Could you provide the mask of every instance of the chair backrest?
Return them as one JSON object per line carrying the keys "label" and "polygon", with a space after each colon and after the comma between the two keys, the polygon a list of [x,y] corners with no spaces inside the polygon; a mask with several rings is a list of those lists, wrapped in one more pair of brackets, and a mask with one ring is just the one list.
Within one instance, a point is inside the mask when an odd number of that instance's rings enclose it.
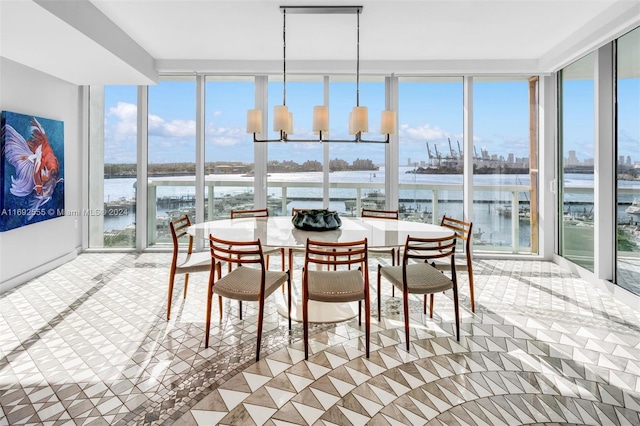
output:
{"label": "chair backrest", "polygon": [[176,259],[179,248],[179,240],[183,237],[188,235],[189,239],[188,249],[187,253],[191,254],[193,247],[193,236],[187,234],[187,229],[191,224],[190,220],[188,215],[185,215],[170,222],[170,230],[172,238],[174,251],[174,259]]}
{"label": "chair backrest", "polygon": [[251,264],[259,264],[264,272],[265,268],[265,262],[262,247],[259,239],[254,241],[234,241],[219,239],[210,234],[209,239],[211,255],[214,263],[220,262],[221,263],[227,262],[229,265],[234,264],[240,265]]}
{"label": "chair backrest", "polygon": [[397,210],[379,210],[363,208],[361,210],[361,217],[379,218],[386,219],[392,219],[399,220],[399,214]]}
{"label": "chair backrest", "polygon": [[403,260],[403,268],[411,261],[418,262],[428,262],[431,260],[440,258],[451,257],[451,270],[455,275],[455,251],[457,238],[455,234],[453,236],[434,238],[423,238],[407,236],[404,249]]}
{"label": "chair backrest", "polygon": [[465,247],[464,251],[468,256],[471,255],[471,247],[472,229],[473,225],[472,222],[467,222],[459,220],[454,218],[448,217],[444,215],[440,225],[451,229],[455,232],[458,239],[463,241]]}
{"label": "chair backrest", "polygon": [[307,237],[305,256],[305,270],[308,271],[311,264],[334,266],[334,270],[339,266],[347,267],[349,268],[353,265],[359,264],[362,268],[364,274],[368,278],[368,246],[366,238],[362,240],[347,242],[324,242],[311,240]]}
{"label": "chair backrest", "polygon": [[248,217],[265,217],[269,216],[268,209],[264,208],[265,209],[242,210],[231,210],[231,219],[237,218]]}

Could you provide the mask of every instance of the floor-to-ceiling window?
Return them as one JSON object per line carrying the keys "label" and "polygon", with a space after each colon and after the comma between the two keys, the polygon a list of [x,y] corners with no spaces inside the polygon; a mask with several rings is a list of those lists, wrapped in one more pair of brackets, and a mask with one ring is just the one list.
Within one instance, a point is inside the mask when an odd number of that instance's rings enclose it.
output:
{"label": "floor-to-ceiling window", "polygon": [[135,211],[136,207],[137,145],[137,86],[93,86],[90,93],[91,111],[92,116],[89,172],[90,182],[88,218],[89,226],[89,248],[134,248],[136,242]]}
{"label": "floor-to-ceiling window", "polygon": [[171,242],[169,226],[170,221],[187,213],[195,223],[195,181],[196,133],[196,87],[195,76],[161,78],[157,86],[149,86],[148,103],[148,173],[147,228],[148,245],[165,244]]}
{"label": "floor-to-ceiling window", "polygon": [[254,77],[207,76],[206,80],[205,93],[205,191],[204,214],[205,220],[228,218],[232,209],[241,210],[254,209],[254,153],[252,135],[246,133],[246,110],[253,109],[255,94]]}
{"label": "floor-to-ceiling window", "polygon": [[560,254],[567,259],[593,272],[594,266],[594,151],[594,63],[595,55],[591,53],[561,70],[559,78],[560,108],[559,126],[560,146],[559,186],[560,190],[559,210],[560,224]]}
{"label": "floor-to-ceiling window", "polygon": [[640,295],[640,104],[640,27],[617,39],[617,65],[616,69],[617,79],[617,206],[617,267],[616,282],[622,287]]}
{"label": "floor-to-ceiling window", "polygon": [[[329,188],[330,206],[344,215],[359,216],[362,207],[381,210],[386,209],[386,199],[384,191],[385,179],[385,143],[329,143],[330,163]],[[353,140],[355,136],[349,133],[349,117],[353,107],[356,106],[356,83],[353,78],[349,79],[331,78],[330,89],[330,139]],[[380,116],[385,107],[385,94],[384,77],[368,77],[361,80],[359,86],[359,104],[368,108],[369,132],[361,134],[363,140],[383,141],[384,137],[380,134]]]}
{"label": "floor-to-ceiling window", "polygon": [[537,252],[537,192],[537,174],[530,174],[530,161],[537,158],[537,88],[536,79],[511,77],[505,78],[475,77],[473,87],[473,215],[474,229],[478,234],[475,242],[476,251],[499,251],[519,253]]}
{"label": "floor-to-ceiling window", "polygon": [[[268,144],[267,179],[267,203],[272,214],[291,215],[291,208],[323,208],[323,144],[316,142],[293,142],[274,142]],[[313,107],[324,105],[324,85],[322,76],[287,76],[286,93],[286,104],[293,118],[293,132],[290,136],[291,139],[318,139],[313,132]],[[278,139],[280,134],[273,131],[273,107],[283,104],[283,82],[281,77],[270,77],[268,87],[268,119],[267,123],[269,139]]]}
{"label": "floor-to-ceiling window", "polygon": [[463,163],[464,159],[463,138],[463,79],[459,77],[400,77],[398,90],[399,104],[398,120],[399,126],[399,208],[402,219],[438,223],[444,214],[463,220]]}
{"label": "floor-to-ceiling window", "polygon": [[[463,77],[401,77],[399,81],[399,181],[397,205],[404,219],[438,223],[443,214],[464,219],[463,198],[463,162],[474,162],[475,171],[473,203],[476,252],[502,250],[513,252],[531,252],[531,213],[527,213],[534,203],[530,176],[526,173],[479,174],[478,169],[528,169],[532,150],[537,142],[531,132],[537,107],[536,90],[530,79],[474,79],[473,102],[475,143],[467,156],[464,151],[463,130]],[[385,162],[387,144],[295,142],[295,139],[318,139],[312,128],[313,106],[328,103],[330,130],[324,137],[332,139],[351,139],[348,129],[349,112],[356,102],[356,81],[349,76],[288,76],[286,102],[293,116],[293,132],[289,143],[276,142],[267,144],[267,174],[266,203],[272,215],[291,215],[291,209],[323,207],[327,196],[329,207],[345,215],[358,215],[361,207],[384,209],[390,204],[385,189]],[[147,246],[169,243],[168,221],[187,213],[195,220],[196,187],[195,183],[197,86],[195,76],[163,77],[158,85],[148,87],[148,147]],[[245,130],[246,110],[254,108],[257,86],[253,77],[207,76],[205,80],[204,115],[204,219],[227,217],[231,208],[254,208],[254,144]],[[379,131],[381,111],[385,109],[385,83],[382,77],[366,76],[360,82],[360,105],[369,107],[369,132],[362,135],[364,139],[384,140]],[[270,77],[267,84],[267,112],[264,118],[268,133],[260,138],[276,139],[280,136],[273,131],[271,111],[283,101],[282,77]],[[525,209],[515,228],[497,207],[514,202]],[[128,123],[121,122],[121,131],[135,132],[135,89],[130,87],[129,104],[134,106]],[[135,138],[129,142],[135,155]],[[130,188],[135,191],[133,174]],[[496,182],[480,181],[498,178]]]}

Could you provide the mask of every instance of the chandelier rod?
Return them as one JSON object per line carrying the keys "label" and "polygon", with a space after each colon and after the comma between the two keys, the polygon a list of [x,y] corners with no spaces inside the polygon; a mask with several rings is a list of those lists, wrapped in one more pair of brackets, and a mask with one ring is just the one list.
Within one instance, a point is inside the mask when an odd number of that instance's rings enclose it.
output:
{"label": "chandelier rod", "polygon": [[359,18],[360,14],[360,9],[357,9],[356,16],[357,14],[357,55],[356,78],[356,106],[359,106],[359,80],[360,58],[360,22]]}
{"label": "chandelier rod", "polygon": [[286,105],[286,9],[282,9],[283,17],[283,105]]}

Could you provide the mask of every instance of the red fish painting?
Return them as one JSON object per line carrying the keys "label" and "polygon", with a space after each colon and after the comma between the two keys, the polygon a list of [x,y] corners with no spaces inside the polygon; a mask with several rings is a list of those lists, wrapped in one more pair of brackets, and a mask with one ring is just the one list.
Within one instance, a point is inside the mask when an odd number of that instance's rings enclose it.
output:
{"label": "red fish painting", "polygon": [[11,185],[8,192],[17,197],[28,197],[28,207],[25,212],[27,221],[31,221],[35,215],[39,215],[40,209],[48,203],[51,199],[57,184],[63,181],[60,175],[60,164],[52,148],[44,129],[35,117],[30,118],[30,133],[28,141],[9,124],[4,124],[2,128],[3,151],[6,161],[14,167],[17,175],[11,175]]}

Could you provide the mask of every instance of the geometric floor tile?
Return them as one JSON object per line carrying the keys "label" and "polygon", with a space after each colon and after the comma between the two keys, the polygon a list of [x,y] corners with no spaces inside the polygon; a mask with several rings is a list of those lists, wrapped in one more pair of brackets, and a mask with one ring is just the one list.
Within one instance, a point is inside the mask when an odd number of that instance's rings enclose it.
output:
{"label": "geometric floor tile", "polygon": [[[266,301],[261,360],[255,363],[257,307],[245,302],[241,321],[237,303],[224,302],[222,322],[213,311],[209,348],[204,348],[207,273],[191,274],[188,298],[183,298],[180,279],[173,297],[171,321],[166,320],[166,291],[170,253],[83,253],[72,261],[0,296],[0,425],[38,424],[195,425],[227,424],[292,425],[436,424],[479,425],[553,424],[640,425],[640,313],[550,261],[478,260],[474,266],[476,313],[470,313],[465,273],[460,273],[462,323],[460,341],[456,341],[450,294],[436,295],[434,318],[422,315],[422,300],[410,298],[411,333],[410,350],[406,351],[401,301],[385,282],[382,297],[383,319],[372,318],[371,355],[364,358],[364,330],[355,319],[335,324],[317,324],[310,326],[311,356],[304,361],[301,325],[294,322],[289,334],[286,320],[277,313],[278,292]],[[376,261],[371,261],[372,303],[378,303],[375,291]]]}

